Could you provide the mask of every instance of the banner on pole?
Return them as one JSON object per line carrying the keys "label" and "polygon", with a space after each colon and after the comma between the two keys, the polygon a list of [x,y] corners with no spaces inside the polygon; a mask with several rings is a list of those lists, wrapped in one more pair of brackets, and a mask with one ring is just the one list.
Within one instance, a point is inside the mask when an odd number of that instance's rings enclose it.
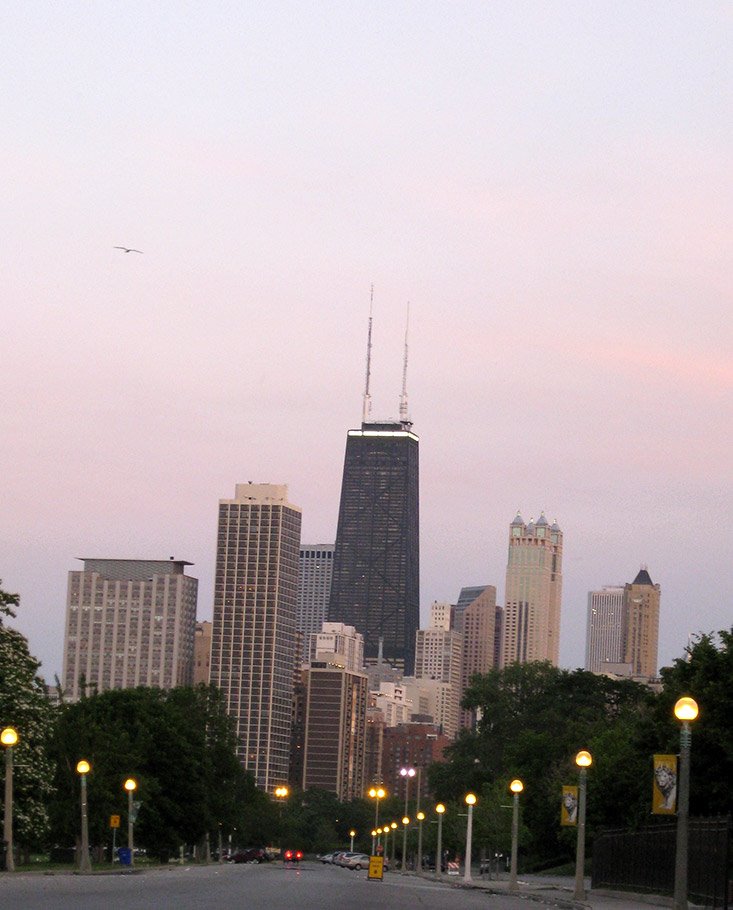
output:
{"label": "banner on pole", "polygon": [[672,815],[676,813],[677,785],[677,755],[653,755],[653,777],[652,814]]}
{"label": "banner on pole", "polygon": [[562,786],[561,813],[561,826],[573,826],[577,825],[578,808],[578,786]]}

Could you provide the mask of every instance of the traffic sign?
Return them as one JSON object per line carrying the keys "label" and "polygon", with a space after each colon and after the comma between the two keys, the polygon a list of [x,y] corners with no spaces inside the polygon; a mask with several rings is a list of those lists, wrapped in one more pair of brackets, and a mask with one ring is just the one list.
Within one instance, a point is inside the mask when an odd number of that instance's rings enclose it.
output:
{"label": "traffic sign", "polygon": [[384,860],[382,856],[370,856],[370,859],[368,873],[368,879],[375,880],[383,880],[383,874]]}
{"label": "traffic sign", "polygon": [[120,815],[111,815],[110,818],[109,827],[113,829],[120,828]]}

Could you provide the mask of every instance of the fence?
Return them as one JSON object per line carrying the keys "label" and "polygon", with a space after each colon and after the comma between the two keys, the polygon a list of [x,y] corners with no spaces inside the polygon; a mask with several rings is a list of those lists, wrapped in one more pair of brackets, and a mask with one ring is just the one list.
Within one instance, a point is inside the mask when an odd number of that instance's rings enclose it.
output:
{"label": "fence", "polygon": [[[676,841],[676,825],[674,821],[666,820],[635,832],[619,831],[606,831],[597,836],[593,843],[592,888],[617,888],[661,894],[673,894]],[[688,870],[688,894],[691,902],[709,907],[728,910],[731,873],[731,821],[729,817],[689,819]]]}

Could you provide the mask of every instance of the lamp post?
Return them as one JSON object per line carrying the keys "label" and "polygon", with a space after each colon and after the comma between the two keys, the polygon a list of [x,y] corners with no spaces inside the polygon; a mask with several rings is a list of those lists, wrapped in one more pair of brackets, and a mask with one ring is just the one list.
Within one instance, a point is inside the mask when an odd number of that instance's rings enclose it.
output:
{"label": "lamp post", "polygon": [[418,842],[417,865],[418,874],[422,874],[422,854],[423,832],[423,822],[425,818],[424,812],[418,811],[416,816],[418,820]]}
{"label": "lamp post", "polygon": [[576,858],[575,886],[574,897],[575,901],[584,901],[586,896],[584,875],[585,871],[585,828],[587,769],[592,763],[592,756],[588,751],[582,750],[576,755],[575,762],[579,769],[579,792]]}
{"label": "lamp post", "polygon": [[675,863],[674,894],[674,910],[687,910],[688,905],[687,894],[689,808],[689,787],[691,744],[691,734],[690,723],[698,717],[698,705],[693,698],[686,696],[679,699],[674,706],[675,717],[681,722],[680,743],[680,756]]}
{"label": "lamp post", "polygon": [[523,791],[524,787],[523,783],[520,779],[515,779],[510,782],[509,788],[513,795],[512,833],[511,848],[511,858],[509,888],[510,891],[518,891],[517,872],[518,834],[519,806],[519,794]]}
{"label": "lamp post", "polygon": [[406,859],[407,833],[410,822],[410,818],[406,815],[402,818],[403,830],[403,843],[402,866],[402,872],[404,873],[406,870]]}
{"label": "lamp post", "polygon": [[80,775],[81,797],[81,849],[79,863],[79,873],[84,874],[91,872],[91,864],[89,852],[88,821],[86,775],[90,772],[91,767],[88,761],[81,759],[76,766],[76,771]]}
{"label": "lamp post", "polygon": [[436,849],[435,872],[436,878],[440,879],[442,876],[442,825],[443,815],[445,812],[445,805],[439,802],[434,809],[438,815],[437,845]]}
{"label": "lamp post", "polygon": [[471,867],[472,839],[472,830],[473,808],[477,800],[476,796],[472,792],[465,796],[465,801],[468,807],[466,842],[466,851],[464,875],[464,882],[472,882]]}
{"label": "lamp post", "polygon": [[[415,776],[416,772],[415,768],[410,766],[405,766],[400,769],[399,773],[405,782],[405,808],[404,813],[407,818],[409,809],[409,782],[411,778]],[[404,825],[403,838],[402,872],[406,872],[407,835],[407,825]]]}
{"label": "lamp post", "polygon": [[372,848],[371,852],[372,856],[376,855],[376,844],[377,830],[373,828],[371,832],[372,840]]}
{"label": "lamp post", "polygon": [[354,839],[356,835],[357,832],[355,830],[351,829],[349,832],[350,840],[350,852],[354,852]]}
{"label": "lamp post", "polygon": [[0,741],[5,748],[5,787],[4,810],[4,838],[6,849],[6,871],[15,871],[13,837],[13,747],[17,744],[18,738],[17,731],[11,727],[5,727],[0,734]]}
{"label": "lamp post", "polygon": [[128,794],[128,846],[130,853],[130,866],[134,865],[134,826],[135,816],[133,802],[133,795],[137,788],[137,781],[130,777],[125,780],[123,785]]}
{"label": "lamp post", "polygon": [[392,844],[392,868],[396,868],[396,831],[399,825],[394,821],[390,823],[390,828],[392,832],[393,837]]}
{"label": "lamp post", "polygon": [[[378,829],[379,807],[379,800],[384,798],[387,794],[385,789],[381,787],[373,787],[368,791],[368,795],[375,800],[375,815],[374,828]],[[372,855],[375,855],[375,847],[376,829],[372,833]]]}

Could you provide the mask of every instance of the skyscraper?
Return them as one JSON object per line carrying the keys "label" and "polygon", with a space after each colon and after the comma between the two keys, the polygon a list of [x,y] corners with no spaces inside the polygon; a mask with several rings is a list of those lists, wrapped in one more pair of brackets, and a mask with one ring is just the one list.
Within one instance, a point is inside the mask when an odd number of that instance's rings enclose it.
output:
{"label": "skyscraper", "polygon": [[[335,550],[332,587],[328,613],[328,620],[353,626],[364,635],[366,664],[377,662],[381,637],[384,658],[408,674],[413,673],[415,636],[419,623],[419,541],[418,438],[413,432],[407,412],[406,378],[407,348],[405,343],[405,363],[399,421],[369,421],[369,353],[367,359],[367,380],[361,429],[348,430]],[[371,318],[368,352],[371,346]]]}
{"label": "skyscraper", "polygon": [[447,685],[447,689],[442,693],[441,716],[434,719],[442,725],[443,732],[450,737],[456,737],[460,723],[460,706],[463,636],[451,627],[453,608],[450,604],[434,602],[431,608],[429,628],[417,630],[416,642],[415,679],[434,680]]}
{"label": "skyscraper", "polygon": [[304,641],[308,642],[310,635],[321,631],[322,625],[326,619],[331,588],[334,548],[334,544],[303,544],[300,548],[300,563],[297,612],[297,628],[303,635]]}
{"label": "skyscraper", "polygon": [[614,586],[604,586],[600,590],[590,591],[588,595],[585,669],[595,673],[601,673],[607,671],[615,672],[614,666],[624,663],[625,645],[626,617],[624,587]]}
{"label": "skyscraper", "polygon": [[[462,636],[462,662],[460,698],[467,689],[473,676],[487,673],[498,664],[497,657],[497,637],[501,632],[501,622],[497,623],[496,587],[488,585],[480,587],[462,588],[455,612],[455,628]],[[461,725],[470,729],[474,721],[473,712],[461,710]]]}
{"label": "skyscraper", "polygon": [[510,526],[502,654],[502,665],[548,660],[557,667],[559,659],[559,642],[562,583],[562,561],[563,535],[556,521],[550,526],[543,512],[536,523],[532,519],[526,526],[519,512]]}
{"label": "skyscraper", "polygon": [[218,527],[210,680],[222,690],[229,715],[235,719],[239,757],[244,767],[252,772],[259,787],[269,791],[288,780],[296,642],[296,607],[298,583],[301,511],[287,500],[287,485],[236,484],[234,499],[220,501]]}
{"label": "skyscraper", "polygon": [[75,701],[82,695],[84,687],[96,692],[139,686],[153,686],[166,689],[192,683],[194,666],[194,639],[198,580],[184,574],[184,568],[192,563],[180,560],[83,559],[84,569],[69,572],[64,647],[64,694],[68,700]]}
{"label": "skyscraper", "polygon": [[631,675],[635,677],[655,678],[658,674],[658,636],[661,590],[659,584],[653,584],[646,567],[642,567],[633,582],[624,586],[624,594],[626,617],[625,651],[624,662],[630,665]]}

